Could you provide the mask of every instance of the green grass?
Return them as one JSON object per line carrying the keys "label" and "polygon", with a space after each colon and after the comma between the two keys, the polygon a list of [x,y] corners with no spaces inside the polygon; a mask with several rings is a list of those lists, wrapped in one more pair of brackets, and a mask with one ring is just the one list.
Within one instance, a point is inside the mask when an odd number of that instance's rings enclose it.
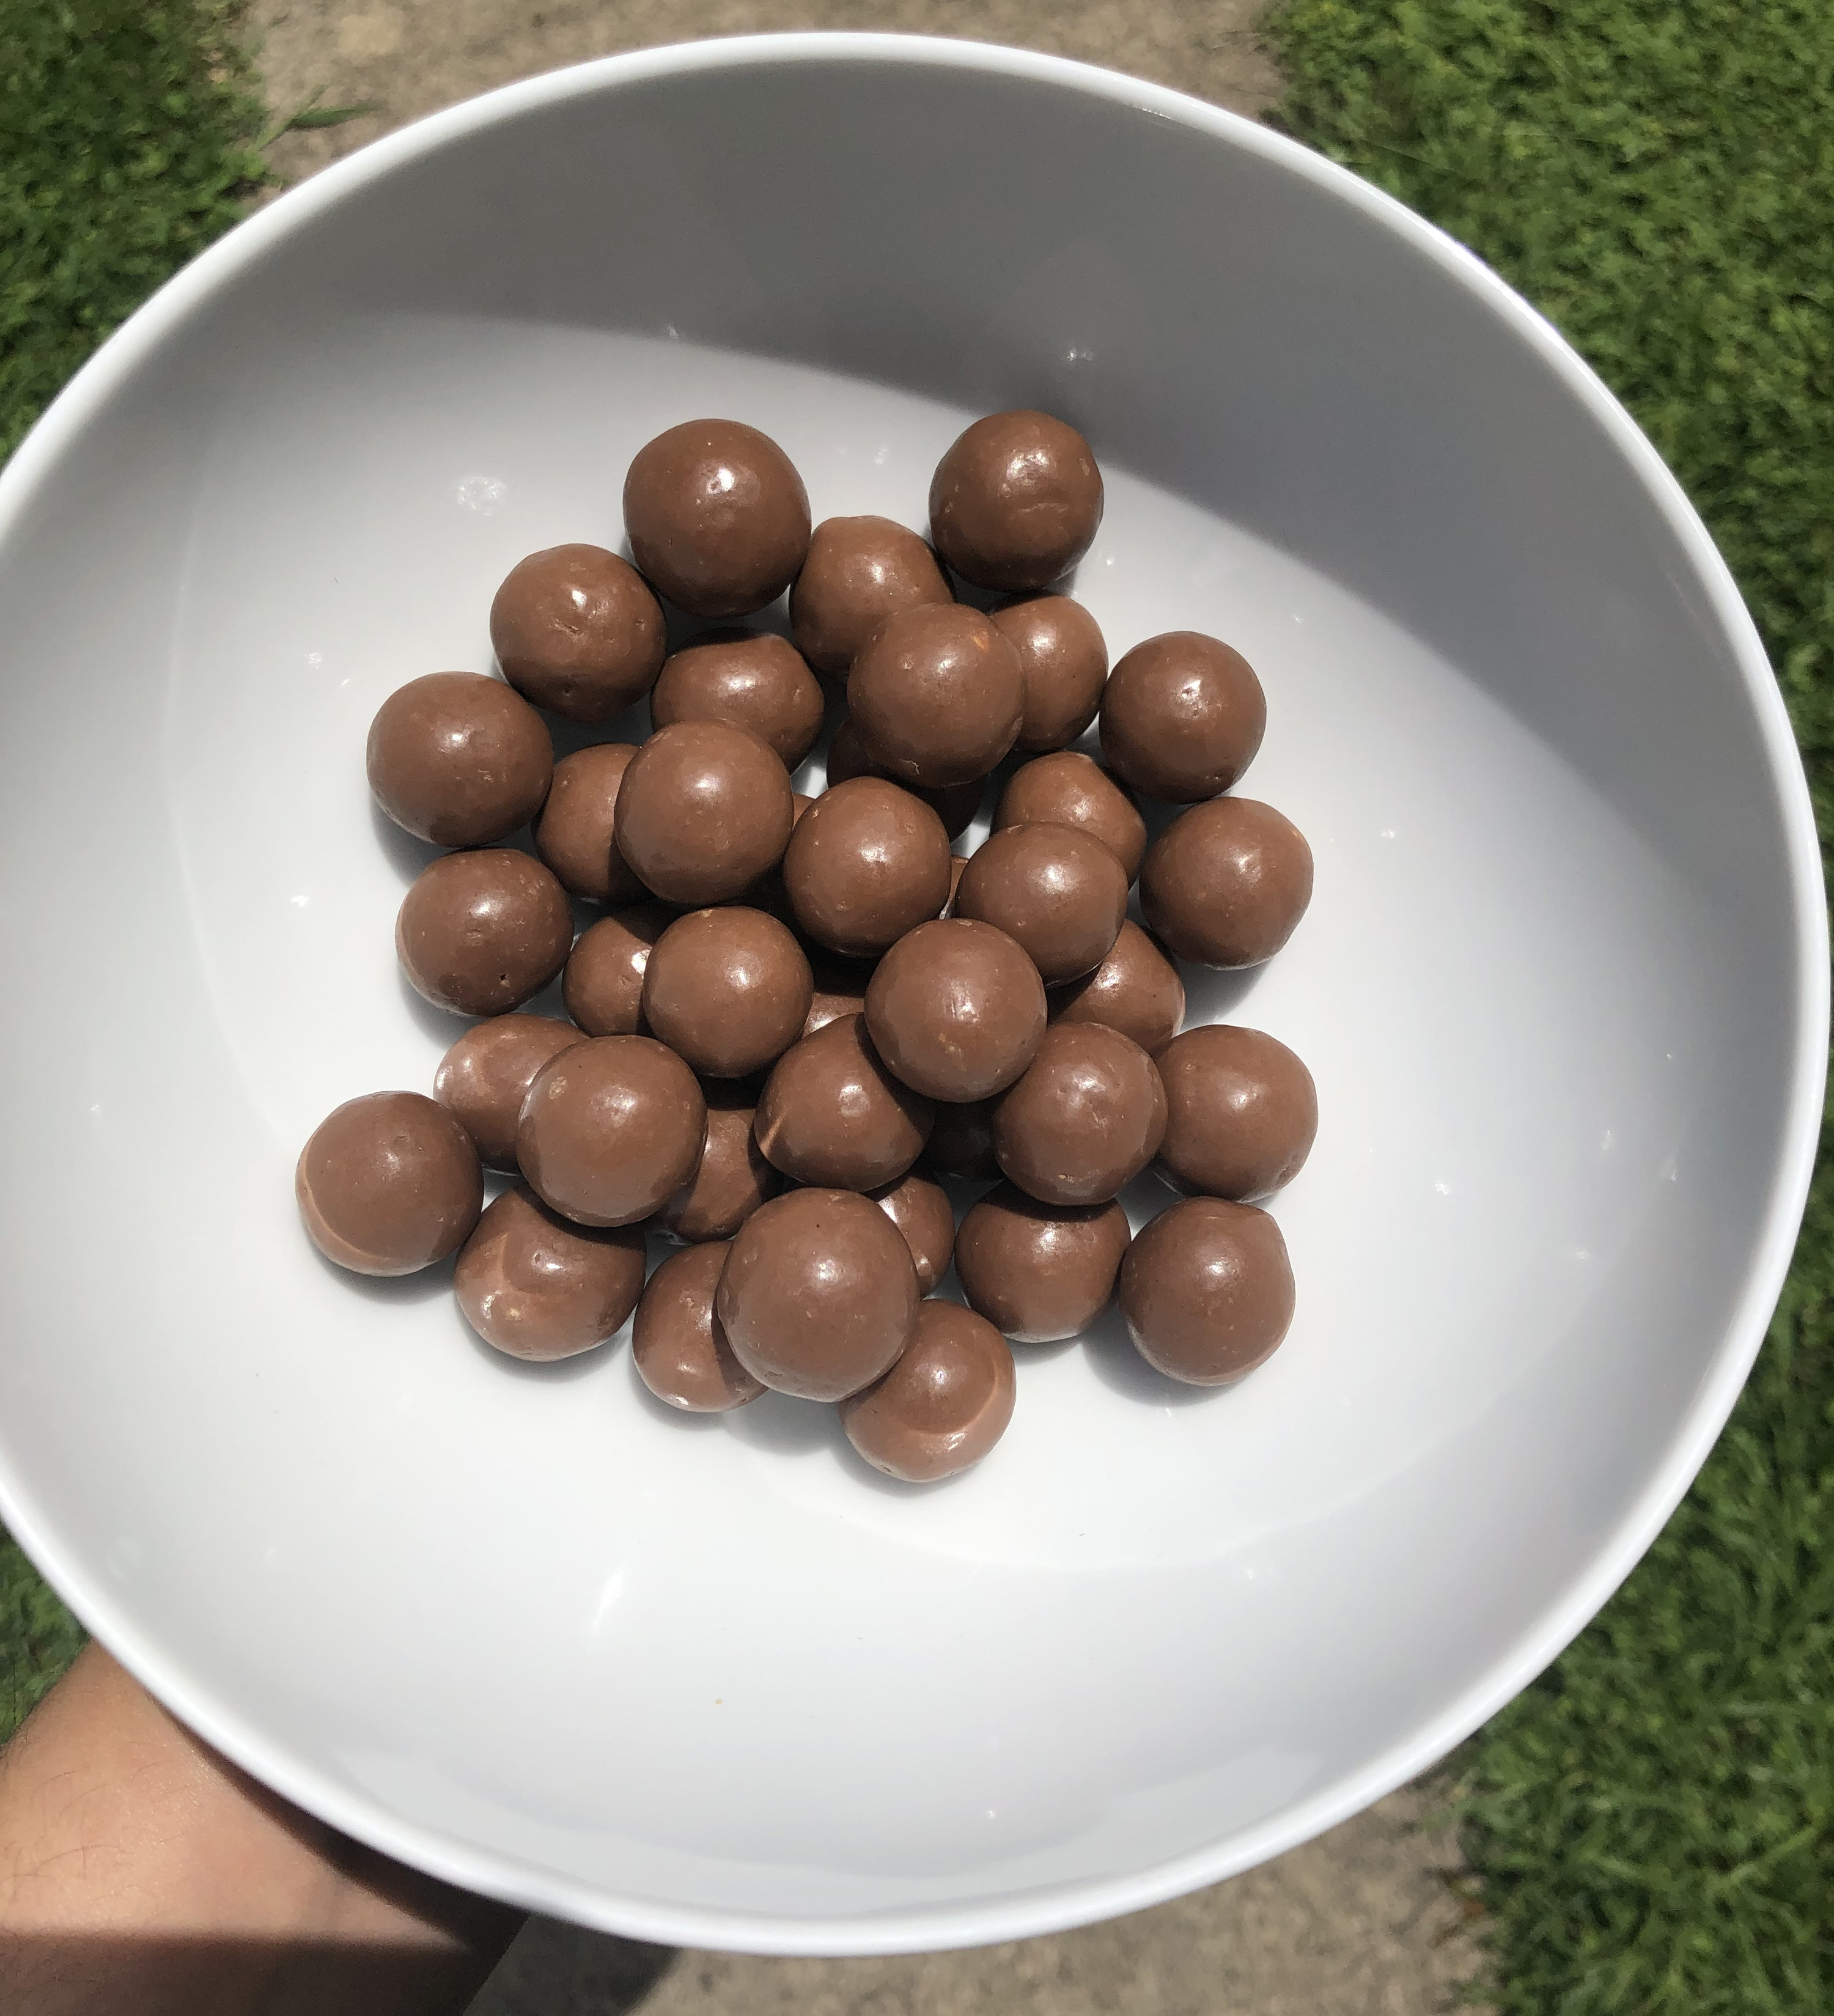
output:
{"label": "green grass", "polygon": [[[1627,403],[1701,508],[1758,618],[1799,731],[1826,849],[1834,830],[1834,5],[1801,0],[1287,0],[1273,29],[1292,83],[1281,116],[1292,131],[1385,187],[1475,248],[1551,317]],[[1466,1797],[1461,1833],[1484,1906],[1494,1999],[1511,2016],[1809,2016],[1834,2007],[1834,1189],[1825,1129],[1823,1157],[1792,1276],[1755,1375],[1698,1485],[1627,1586],[1547,1676],[1497,1717],[1454,1762]]]}

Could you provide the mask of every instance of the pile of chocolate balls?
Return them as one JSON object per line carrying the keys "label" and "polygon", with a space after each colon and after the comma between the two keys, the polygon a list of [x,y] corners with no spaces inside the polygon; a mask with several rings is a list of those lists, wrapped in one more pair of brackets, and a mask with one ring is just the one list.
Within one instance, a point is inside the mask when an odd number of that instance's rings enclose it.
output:
{"label": "pile of chocolate balls", "polygon": [[[876,516],[812,520],[803,481],[776,444],[745,424],[707,419],[671,427],[636,455],[622,492],[632,563],[594,545],[563,545],[524,558],[495,593],[490,628],[503,676],[434,672],[392,694],[369,731],[367,775],[380,807],[409,832],[448,848],[408,889],[396,927],[401,965],[426,999],[473,1021],[439,1065],[433,1096],[381,1092],[340,1106],[304,1147],[296,1190],[309,1234],[333,1262],[374,1276],[409,1273],[455,1254],[459,1305],[488,1344],[524,1359],[557,1359],[602,1345],[632,1315],[636,1367],[661,1400],[694,1411],[740,1407],[767,1388],[839,1406],[847,1436],[871,1464],[911,1481],[944,1478],[985,1456],[1012,1414],[1016,1342],[1072,1337],[1115,1296],[1138,1351],[1174,1379],[1226,1384],[1264,1361],[1289,1327],[1294,1281],[1277,1224],[1255,1205],[1300,1168],[1317,1127],[1311,1075],[1279,1041],[1237,1026],[1180,1029],[1186,997],[1175,959],[1234,969],[1277,952],[1309,902],[1313,866],[1306,840],[1277,811],[1230,791],[1262,742],[1266,703],[1256,674],[1227,644],[1187,631],[1139,643],[1115,665],[1088,611],[1053,589],[1090,545],[1103,514],[1103,481],[1085,438],[1050,416],[1021,410],[979,419],[942,456],[929,492],[929,538]],[[557,760],[542,709],[575,723],[606,724],[647,696],[654,731],[639,744],[601,742]],[[719,625],[763,610],[787,589],[790,634],[716,627],[668,655],[663,603]],[[1118,1193],[1153,1164],[1184,1196],[1133,1237]],[[825,725],[824,679],[845,697],[819,797],[791,787]],[[999,774],[993,833],[969,858],[951,853]],[[1151,844],[1135,794],[1184,807]],[[515,1011],[560,976],[567,1019]],[[990,1185],[960,1222],[938,1179]],[[941,565],[999,599],[990,612],[957,599]],[[681,1244],[646,1282],[646,1231]],[[485,1208],[483,1168],[521,1177]],[[967,1305],[932,1294],[953,1262]],[[1098,722],[1102,761],[1070,747]],[[572,898],[604,911],[576,939]],[[503,844],[532,825],[533,853]],[[1126,915],[1135,880],[1146,930]]]}

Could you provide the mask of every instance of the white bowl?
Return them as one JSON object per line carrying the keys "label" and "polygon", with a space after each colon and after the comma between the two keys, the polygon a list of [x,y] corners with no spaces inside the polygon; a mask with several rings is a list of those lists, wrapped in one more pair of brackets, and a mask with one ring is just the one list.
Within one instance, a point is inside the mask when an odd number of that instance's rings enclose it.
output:
{"label": "white bowl", "polygon": [[[863,1952],[1000,1939],[1129,1910],[1241,1870],[1330,1825],[1437,1759],[1547,1663],[1628,1571],[1691,1479],[1738,1392],[1782,1277],[1811,1167],[1826,1041],[1822,886],[1803,776],[1760,643],[1705,532],[1634,427],[1553,332],[1468,254],[1352,177],[1265,130],[1159,89],[1043,57],[948,43],[819,35],[712,44],[616,59],[511,88],[384,140],[273,204],[176,279],[78,377],[0,480],[0,909],[7,949],[0,1512],[81,1617],[182,1716],[263,1780],[351,1834],[457,1881],[625,1934],[758,1950]],[[1271,1028],[1313,1064],[1324,1120],[1311,1165],[1277,1204],[1300,1287],[1286,1347],[1237,1390],[1194,1393],[1148,1374],[1115,1331],[1024,1357],[1014,1428],[978,1472],[928,1492],[877,1482],[844,1452],[831,1412],[778,1399],[710,1425],[647,1404],[621,1346],[553,1370],[518,1370],[468,1339],[442,1279],[366,1286],[319,1262],[294,1215],[293,1159],[326,1109],[372,1087],[423,1086],[455,1027],[405,995],[391,953],[391,915],[420,854],[371,818],[361,751],[375,706],[421,671],[490,664],[485,616],[496,579],[524,551],[566,538],[618,542],[623,466],[665,423],[716,412],[765,427],[805,472],[816,514],[879,510],[919,524],[935,457],[971,414],[1020,404],[1053,408],[1087,430],[1108,473],[1108,514],[1076,585],[1116,648],[1178,625],[1226,635],[1263,672],[1271,726],[1245,787],[1293,815],[1317,850],[1317,897],[1291,946],[1261,973],[1198,989],[1194,1006]]]}

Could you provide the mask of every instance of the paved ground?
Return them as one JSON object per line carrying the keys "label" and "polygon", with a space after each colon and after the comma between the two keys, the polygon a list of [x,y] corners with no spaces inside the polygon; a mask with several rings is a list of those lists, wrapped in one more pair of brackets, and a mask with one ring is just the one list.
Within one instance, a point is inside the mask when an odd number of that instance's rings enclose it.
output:
{"label": "paved ground", "polygon": [[[531,1924],[473,2008],[477,2016],[1424,2016],[1447,2007],[1474,1964],[1461,1904],[1439,1871],[1455,1858],[1428,1795],[1410,1789],[1281,1860],[1227,1884],[1132,1917],[1072,1934],[969,1952],[881,1960],[780,1960],[683,1953],[602,1938],[545,1921]],[[307,103],[373,103],[375,112],[344,126],[287,136],[273,151],[277,167],[295,179],[398,124],[513,78],[622,49],[719,34],[808,27],[883,29],[957,35],[1036,48],[1122,69],[1252,114],[1274,102],[1280,78],[1254,34],[1254,0],[256,0],[251,13],[271,102],[278,115]]]}

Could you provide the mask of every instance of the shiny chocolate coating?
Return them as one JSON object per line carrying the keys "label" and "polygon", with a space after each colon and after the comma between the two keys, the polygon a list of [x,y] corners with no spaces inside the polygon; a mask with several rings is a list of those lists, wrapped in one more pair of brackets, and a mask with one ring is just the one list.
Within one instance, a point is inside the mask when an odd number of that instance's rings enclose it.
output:
{"label": "shiny chocolate coating", "polygon": [[549,985],[565,964],[572,942],[572,913],[564,891],[551,871],[531,857],[513,850],[488,849],[449,854],[430,862],[409,887],[398,914],[395,943],[402,967],[412,984],[428,1000],[463,1014],[491,1017],[514,1008]]}
{"label": "shiny chocolate coating", "polygon": [[986,776],[1013,747],[1024,715],[1025,679],[1017,650],[989,617],[966,605],[922,605],[892,617],[875,631],[854,661],[848,685],[849,709],[874,763],[899,781],[932,789],[965,784]]}
{"label": "shiny chocolate coating", "polygon": [[672,1255],[655,1270],[638,1304],[632,1334],[632,1360],[646,1386],[659,1400],[686,1412],[726,1413],[747,1403],[766,1390],[734,1358],[714,1309],[715,1298],[730,1247],[723,1240]]}
{"label": "shiny chocolate coating", "polygon": [[931,1103],[892,1077],[877,1056],[861,1017],[839,1018],[796,1043],[774,1066],[758,1101],[754,1128],[758,1145],[773,1165],[798,1183],[866,1191],[897,1180],[912,1166],[928,1138],[935,1118]]}
{"label": "shiny chocolate coating", "polygon": [[1295,1284],[1288,1252],[1278,1226],[1267,1213],[1248,1204],[1205,1197],[1185,1198],[1157,1215],[1136,1238],[1120,1270],[1119,1304],[1130,1337],[1144,1359],[1167,1377],[1206,1386],[1232,1383],[1267,1360],[1287,1334],[1295,1309]]}
{"label": "shiny chocolate coating", "polygon": [[1048,1028],[1032,1066],[994,1107],[994,1146],[1001,1170],[1019,1189],[1046,1202],[1091,1205],[1112,1199],[1154,1158],[1166,1129],[1166,1103],[1163,1086],[1151,1058],[1128,1037],[1101,1025],[1056,1024]]}
{"label": "shiny chocolate coating", "polygon": [[1212,1024],[1188,1031],[1167,1046],[1155,1060],[1167,1094],[1167,1125],[1157,1158],[1161,1172],[1179,1189],[1237,1201],[1269,1196],[1292,1180],[1304,1165],[1316,1135],[1318,1114],[1315,1084],[1307,1067],[1288,1046],[1262,1031],[1236,1026]]}
{"label": "shiny chocolate coating", "polygon": [[593,1348],[613,1336],[629,1318],[643,1287],[647,1256],[640,1228],[588,1229],[555,1214],[529,1190],[519,1186],[504,1193],[487,1208],[458,1258],[454,1281],[460,1309],[474,1329],[492,1346],[525,1361],[552,1361]]}
{"label": "shiny chocolate coating", "polygon": [[563,999],[569,1016],[591,1037],[647,1034],[640,1006],[648,958],[655,942],[678,914],[665,905],[653,902],[632,906],[593,923],[578,937],[567,959],[562,980]]}
{"label": "shiny chocolate coating", "polygon": [[1044,1343],[1073,1337],[1083,1331],[1109,1304],[1131,1237],[1126,1212],[1117,1201],[1086,1206],[1047,1204],[1033,1198],[1009,1182],[974,1204],[962,1221],[955,1252],[958,1276],[970,1305],[1008,1337],[1021,1342]]}
{"label": "shiny chocolate coating", "polygon": [[1093,971],[1112,950],[1126,916],[1128,885],[1124,868],[1108,847],[1077,828],[1041,824],[1007,827],[991,834],[971,858],[955,893],[954,915],[993,925],[1018,942],[1047,985],[1061,985]]}
{"label": "shiny chocolate coating", "polygon": [[467,671],[427,674],[398,689],[379,708],[368,734],[366,766],[371,791],[382,810],[406,831],[441,846],[467,848],[491,844],[507,837],[542,810],[554,766],[549,731],[531,706],[499,680]]}
{"label": "shiny chocolate coating", "polygon": [[636,753],[635,744],[607,743],[585,747],[564,758],[555,765],[552,787],[535,831],[535,851],[569,893],[581,898],[604,905],[632,904],[647,893],[642,883],[618,851],[613,837],[616,803],[625,771]]}
{"label": "shiny chocolate coating", "polygon": [[1003,1336],[984,1319],[954,1301],[929,1300],[920,1303],[913,1336],[895,1364],[873,1384],[841,1402],[841,1425],[856,1452],[877,1470],[902,1481],[935,1482],[969,1468],[987,1455],[1010,1424],[1017,1391],[1013,1355]]}
{"label": "shiny chocolate coating", "polygon": [[659,592],[688,613],[709,619],[744,616],[765,607],[786,589],[803,564],[810,543],[811,518],[805,488],[789,458],[770,437],[740,422],[712,419],[689,421],[665,431],[640,449],[629,466],[623,488],[623,514],[636,566]]}
{"label": "shiny chocolate coating", "polygon": [[1176,969],[1148,934],[1130,920],[1125,920],[1110,952],[1094,972],[1053,992],[1050,1003],[1051,1020],[1067,1024],[1094,1023],[1120,1031],[1155,1057],[1178,1032],[1185,1009],[1185,988]]}
{"label": "shiny chocolate coating", "polygon": [[1108,846],[1121,862],[1130,884],[1137,876],[1147,847],[1146,823],[1128,791],[1094,759],[1081,752],[1065,751],[1038,757],[1015,770],[1000,795],[993,820],[994,830],[1031,823],[1063,825],[1088,832]]}
{"label": "shiny chocolate coating", "polygon": [[1094,455],[1083,436],[1064,423],[1038,411],[1018,410],[989,416],[971,424],[946,452],[934,473],[928,502],[931,537],[938,553],[964,579],[979,586],[1013,592],[1042,589],[1061,578],[1088,550],[1101,523],[1104,487]]}
{"label": "shiny chocolate coating", "polygon": [[815,745],[823,722],[825,704],[820,683],[795,648],[780,635],[743,631],[716,631],[697,638],[667,660],[651,697],[651,718],[657,729],[694,719],[722,721],[750,731],[770,746],[788,770],[799,766]]}
{"label": "shiny chocolate coating", "polygon": [[489,615],[492,645],[507,680],[531,701],[573,722],[590,725],[608,721],[649,693],[665,661],[665,628],[663,611],[654,593],[634,568],[616,554],[593,545],[567,544],[531,553],[510,571],[497,592]]}
{"label": "shiny chocolate coating", "polygon": [[450,1047],[437,1070],[434,1085],[434,1096],[463,1125],[485,1167],[514,1171],[516,1130],[522,1104],[529,1085],[541,1067],[562,1049],[582,1040],[581,1031],[568,1021],[526,1013],[510,1013],[488,1018],[472,1026]]}
{"label": "shiny chocolate coating", "polygon": [[587,1040],[560,1053],[538,1074],[525,1100],[518,1128],[517,1159],[524,1176],[542,1201],[566,1216],[593,1226],[632,1225],[654,1212],[691,1179],[698,1166],[705,1137],[707,1108],[699,1084],[686,1064],[668,1047],[645,1036],[620,1035]]}
{"label": "shiny chocolate coating", "polygon": [[726,902],[737,898],[781,859],[794,822],[789,775],[773,750],[751,732],[721,721],[683,721],[658,729],[640,748],[626,770],[618,797],[614,832],[618,848],[649,890],[683,907]]}
{"label": "shiny chocolate coating", "polygon": [[918,535],[882,517],[860,516],[829,518],[815,527],[805,563],[790,592],[790,619],[797,647],[816,671],[834,679],[845,679],[853,659],[881,623],[910,607],[952,602],[952,593],[930,548]]}
{"label": "shiny chocolate coating", "polygon": [[993,1182],[1001,1174],[994,1147],[993,1101],[962,1103],[942,1103],[935,1106],[934,1123],[922,1157],[923,1166],[936,1175],[961,1181]]}
{"label": "shiny chocolate coating", "polygon": [[946,1192],[937,1184],[915,1174],[908,1174],[896,1183],[882,1186],[870,1194],[902,1233],[910,1250],[921,1294],[930,1294],[948,1270],[953,1251],[955,1228],[953,1209]]}
{"label": "shiny chocolate coating", "polygon": [[730,1238],[754,1210],[780,1190],[782,1179],[758,1147],[754,1135],[755,1095],[741,1089],[716,1083],[703,1088],[708,1107],[704,1146],[698,1167],[691,1181],[659,1208],[654,1221],[660,1229],[689,1244]]}
{"label": "shiny chocolate coating", "polygon": [[308,1233],[326,1258],[351,1271],[391,1277],[413,1273],[449,1256],[470,1236],[482,1208],[482,1175],[473,1142],[454,1116],[437,1102],[413,1093],[384,1092],[354,1099],[337,1107],[315,1130],[301,1154],[296,1169],[296,1199]]}
{"label": "shiny chocolate coating", "polygon": [[938,917],[949,894],[950,852],[942,822],[930,808],[899,787],[874,777],[857,777],[828,788],[796,824],[784,858],[784,884],[798,924],[802,932],[829,949],[853,958],[880,953],[920,923]]}
{"label": "shiny chocolate coating", "polygon": [[814,992],[802,1034],[806,1035],[845,1016],[863,1014],[866,992],[875,967],[871,960],[845,959],[819,949],[811,961]]}
{"label": "shiny chocolate coating", "polygon": [[1085,607],[1065,596],[1036,595],[1005,604],[992,613],[992,619],[1018,653],[1025,681],[1024,712],[1015,747],[1022,751],[1060,751],[1076,740],[1097,717],[1108,670],[1107,647],[1099,626]]}
{"label": "shiny chocolate coating", "polygon": [[932,1100],[961,1102],[987,1099],[1014,1082],[1036,1056],[1047,1022],[1046,995],[1036,969],[1023,949],[1003,932],[985,923],[960,918],[921,923],[893,945],[878,964],[867,991],[864,1021],[884,1063],[906,1085]]}
{"label": "shiny chocolate coating", "polygon": [[658,939],[647,960],[641,1009],[651,1033],[675,1049],[698,1074],[725,1079],[747,1076],[770,1065],[800,1037],[813,995],[810,963],[789,927],[763,911],[740,905],[697,910],[676,920]]}
{"label": "shiny chocolate coating", "polygon": [[1108,766],[1133,788],[1169,802],[1194,803],[1227,790],[1245,770],[1260,747],[1266,726],[1266,703],[1260,682],[1246,660],[1230,646],[1202,633],[1182,630],[1148,639],[1123,655],[1108,679],[1101,705],[1101,743]]}
{"label": "shiny chocolate coating", "polygon": [[[826,761],[826,780],[830,788],[857,776],[872,776],[899,783],[872,758],[858,727],[850,716],[844,718],[836,729]],[[942,821],[948,839],[953,841],[971,824],[978,813],[985,794],[986,779],[983,776],[960,784],[933,790],[908,784],[900,785],[932,808]]]}
{"label": "shiny chocolate coating", "polygon": [[715,1295],[715,1312],[735,1358],[754,1377],[775,1390],[816,1400],[840,1400],[877,1379],[895,1363],[914,1332],[920,1298],[910,1247],[889,1218],[867,1198],[841,1189],[813,1188],[794,1190],[760,1206],[733,1240]]}
{"label": "shiny chocolate coating", "polygon": [[1275,809],[1257,801],[1224,796],[1193,807],[1176,818],[1150,846],[1140,873],[1140,902],[1148,924],[1172,952],[1180,958],[1226,970],[1252,966],[1269,959],[1286,943],[1310,902],[1313,859],[1299,830]]}

